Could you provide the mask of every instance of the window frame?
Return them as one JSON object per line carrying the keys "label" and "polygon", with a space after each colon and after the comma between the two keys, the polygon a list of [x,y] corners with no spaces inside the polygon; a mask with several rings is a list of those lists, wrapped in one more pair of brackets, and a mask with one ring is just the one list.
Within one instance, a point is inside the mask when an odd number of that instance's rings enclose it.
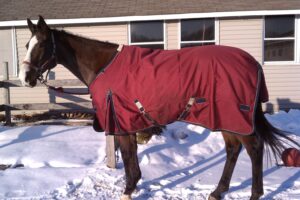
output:
{"label": "window frame", "polygon": [[12,27],[12,46],[13,54],[12,52],[13,56],[13,72],[12,76],[13,76],[17,77],[18,75],[19,70],[18,57],[17,43],[16,28],[14,27]]}
{"label": "window frame", "polygon": [[[300,35],[299,37],[300,31],[298,30],[300,27],[300,16],[298,15],[293,15],[295,16],[294,27],[294,37],[290,37],[274,38],[266,38],[265,35],[266,29],[265,31],[266,22],[265,17],[267,16],[263,16],[263,20],[262,43],[262,61],[264,65],[298,65],[300,62],[300,54],[299,56],[300,48],[300,40],[299,42],[300,37]],[[264,44],[265,46],[265,41],[275,41],[278,40],[294,41],[294,60],[290,61],[265,61],[265,49]],[[276,16],[286,16],[284,15],[273,15]],[[269,16],[273,16],[271,15],[266,15]]]}
{"label": "window frame", "polygon": [[[178,23],[178,49],[181,49],[181,44],[191,44],[206,43],[210,43],[214,42],[216,44],[214,45],[219,45],[219,19],[217,18],[192,18],[190,19],[180,19]],[[215,27],[214,27],[215,29],[214,40],[206,40],[190,41],[182,41],[181,38],[181,21],[184,20],[195,20],[198,19],[214,19]]]}
{"label": "window frame", "polygon": [[[166,28],[166,24],[165,20],[147,20],[145,21],[130,21],[128,24],[128,45],[152,45],[152,44],[154,45],[159,44],[163,45],[163,49],[165,50],[167,46],[166,42],[167,40]],[[155,42],[131,42],[131,23],[138,22],[150,22],[153,21],[161,21],[163,24],[163,41]]]}

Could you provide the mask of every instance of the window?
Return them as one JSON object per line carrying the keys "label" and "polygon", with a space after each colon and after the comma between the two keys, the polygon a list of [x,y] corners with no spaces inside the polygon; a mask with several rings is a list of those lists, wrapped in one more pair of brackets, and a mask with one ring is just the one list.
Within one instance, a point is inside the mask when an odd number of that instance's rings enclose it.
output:
{"label": "window", "polygon": [[264,48],[264,61],[268,62],[269,61],[295,61],[295,16],[291,16],[269,16],[265,17],[265,25]]}
{"label": "window", "polygon": [[164,49],[164,25],[163,21],[149,21],[145,22],[134,22],[130,23],[130,33],[129,44],[132,45],[136,45],[142,47],[157,49]]}
{"label": "window", "polygon": [[215,44],[215,19],[189,19],[187,20],[181,20],[181,31],[180,46],[181,48],[194,46],[198,46]]}

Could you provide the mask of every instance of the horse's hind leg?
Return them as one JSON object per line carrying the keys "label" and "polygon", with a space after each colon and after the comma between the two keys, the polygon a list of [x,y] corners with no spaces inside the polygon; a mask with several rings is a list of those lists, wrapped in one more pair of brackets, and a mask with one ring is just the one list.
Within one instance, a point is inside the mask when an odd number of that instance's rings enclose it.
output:
{"label": "horse's hind leg", "polygon": [[248,154],[249,154],[252,164],[252,194],[250,200],[258,200],[263,194],[263,154],[264,144],[262,140],[255,134],[254,135],[248,136],[240,137],[242,143],[246,149]]}
{"label": "horse's hind leg", "polygon": [[217,200],[221,199],[221,194],[224,192],[228,191],[230,182],[237,159],[241,149],[241,144],[237,137],[234,135],[226,132],[222,132],[223,137],[225,142],[225,146],[227,155],[226,162],[224,167],[222,176],[220,180],[216,189],[210,194],[209,199],[210,200]]}
{"label": "horse's hind leg", "polygon": [[129,135],[127,136],[116,136],[117,138],[118,144],[119,142],[122,157],[125,169],[126,179],[126,185],[125,189],[124,194],[121,198],[121,199],[128,200],[132,198],[130,196],[135,189],[137,183],[141,177],[141,172],[139,166],[137,154],[137,148],[136,135]]}

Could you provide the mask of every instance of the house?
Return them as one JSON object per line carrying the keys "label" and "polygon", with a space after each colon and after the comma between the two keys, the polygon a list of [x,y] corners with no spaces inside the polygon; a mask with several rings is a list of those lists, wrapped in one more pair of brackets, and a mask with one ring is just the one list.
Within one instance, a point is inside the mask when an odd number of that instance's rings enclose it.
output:
{"label": "house", "polygon": [[[263,67],[270,96],[270,102],[264,106],[269,110],[300,108],[300,0],[277,0],[261,1],[257,0],[247,1],[233,0],[229,1],[219,0],[168,0],[164,1],[154,0],[109,0],[71,1],[61,0],[43,1],[31,0],[23,1],[13,0],[9,1],[0,0],[0,62],[9,61],[10,79],[16,79],[18,70],[26,51],[25,45],[31,36],[26,24],[26,18],[37,19],[41,14],[53,28],[64,29],[88,37],[122,44],[137,45],[154,48],[175,49],[198,45],[207,45],[211,44],[235,46],[245,50],[257,59]],[[11,88],[11,103],[46,103],[53,100],[49,91],[44,88]],[[75,77],[60,65],[54,71],[56,79],[69,79]],[[75,100],[67,97],[55,97],[55,102],[62,102]],[[81,96],[74,99],[80,100]]]}

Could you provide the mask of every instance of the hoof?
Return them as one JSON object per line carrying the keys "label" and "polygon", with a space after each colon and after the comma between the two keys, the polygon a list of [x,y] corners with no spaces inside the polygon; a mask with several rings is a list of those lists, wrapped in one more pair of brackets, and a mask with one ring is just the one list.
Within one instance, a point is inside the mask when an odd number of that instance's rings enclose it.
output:
{"label": "hoof", "polygon": [[259,200],[262,195],[252,195],[250,198],[250,200]]}
{"label": "hoof", "polygon": [[132,200],[131,196],[129,195],[123,194],[120,199],[121,200]]}
{"label": "hoof", "polygon": [[210,195],[208,198],[208,200],[220,200],[222,198],[213,197],[215,196]]}

